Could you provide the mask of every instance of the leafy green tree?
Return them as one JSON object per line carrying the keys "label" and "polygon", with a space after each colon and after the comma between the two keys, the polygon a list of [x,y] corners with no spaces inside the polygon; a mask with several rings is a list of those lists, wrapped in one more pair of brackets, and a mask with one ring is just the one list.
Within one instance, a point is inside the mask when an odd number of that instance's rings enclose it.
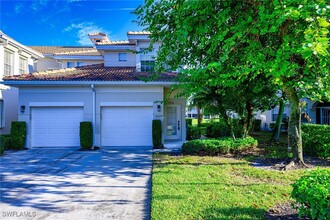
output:
{"label": "leafy green tree", "polygon": [[[288,150],[293,153],[293,162],[303,164],[300,114],[302,110],[298,100],[303,97],[307,97],[317,100],[330,100],[329,50],[330,6],[328,0],[222,0],[199,1],[187,0],[146,0],[144,5],[137,8],[135,12],[138,16],[138,23],[151,32],[151,39],[155,42],[159,40],[163,42],[158,54],[156,64],[156,70],[168,66],[172,69],[186,68],[192,71],[182,71],[182,76],[200,82],[200,87],[221,85],[226,88],[241,84],[247,79],[263,75],[269,77],[269,82],[284,91],[290,103],[291,114],[289,123]],[[191,88],[190,83],[184,83],[182,88]]]}

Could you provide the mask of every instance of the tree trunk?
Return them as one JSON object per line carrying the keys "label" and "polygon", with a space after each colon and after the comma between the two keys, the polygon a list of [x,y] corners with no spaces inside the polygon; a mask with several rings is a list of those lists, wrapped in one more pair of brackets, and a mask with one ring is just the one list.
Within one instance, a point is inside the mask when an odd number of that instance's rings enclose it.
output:
{"label": "tree trunk", "polygon": [[253,117],[254,119],[253,110],[253,105],[249,102],[246,103],[247,117],[247,129],[245,135],[244,133],[244,138],[248,135],[253,125]]}
{"label": "tree trunk", "polygon": [[220,112],[224,119],[226,123],[228,128],[229,128],[231,136],[232,136],[233,140],[237,140],[236,139],[233,126],[231,118],[228,116],[225,110],[221,110],[221,112]]}
{"label": "tree trunk", "polygon": [[276,121],[276,122],[273,133],[271,138],[271,142],[272,141],[278,142],[280,138],[280,134],[281,126],[283,118],[283,114],[285,106],[285,100],[282,94],[282,99],[281,97],[280,102],[278,114]]}
{"label": "tree trunk", "polygon": [[248,128],[247,123],[247,121],[244,115],[241,120],[242,128],[241,134],[241,138],[243,138],[244,139],[247,133]]}
{"label": "tree trunk", "polygon": [[304,165],[302,144],[301,127],[301,109],[298,96],[294,88],[286,88],[285,91],[286,94],[290,103],[290,115],[288,129],[288,152],[293,154],[293,162],[298,164],[302,164]]}
{"label": "tree trunk", "polygon": [[197,107],[197,115],[198,119],[197,117],[198,121],[198,126],[200,126],[202,122],[203,117],[203,113],[202,115],[200,107]]}

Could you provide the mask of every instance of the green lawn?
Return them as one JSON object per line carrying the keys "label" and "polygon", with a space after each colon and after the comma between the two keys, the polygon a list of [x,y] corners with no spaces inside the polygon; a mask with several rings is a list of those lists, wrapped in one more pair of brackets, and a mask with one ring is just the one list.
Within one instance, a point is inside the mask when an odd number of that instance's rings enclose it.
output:
{"label": "green lawn", "polygon": [[220,157],[175,156],[171,156],[163,154],[155,154],[152,181],[152,219],[224,219],[263,219],[266,210],[278,203],[290,201],[290,195],[292,188],[290,184],[301,176],[304,171],[288,171],[284,172],[263,170],[255,168],[249,165],[247,161],[230,158]]}

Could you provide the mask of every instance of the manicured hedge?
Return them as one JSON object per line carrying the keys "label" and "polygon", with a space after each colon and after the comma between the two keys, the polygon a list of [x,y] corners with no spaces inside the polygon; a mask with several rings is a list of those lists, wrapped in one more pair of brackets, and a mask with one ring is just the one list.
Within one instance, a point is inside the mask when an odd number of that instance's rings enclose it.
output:
{"label": "manicured hedge", "polygon": [[11,139],[10,134],[3,134],[5,135],[0,135],[0,148],[1,146],[4,150],[8,150],[11,149]]}
{"label": "manicured hedge", "polygon": [[201,127],[193,126],[189,125],[187,129],[187,140],[191,140],[200,139],[201,137],[201,132],[203,128]]}
{"label": "manicured hedge", "polygon": [[316,156],[326,158],[330,158],[330,126],[328,125],[305,124],[304,124],[302,126],[302,131],[303,151],[304,153],[311,156]]}
{"label": "manicured hedge", "polygon": [[84,121],[86,122],[80,122],[80,144],[81,148],[85,150],[90,149],[93,147],[93,129],[92,122]]}
{"label": "manicured hedge", "polygon": [[20,150],[24,149],[26,140],[26,122],[17,121],[13,121],[11,124],[11,130],[10,134],[11,144],[13,148],[13,149]]}
{"label": "manicured hedge", "polygon": [[[220,122],[213,122],[208,125],[207,124],[207,129],[206,136],[212,138],[231,137],[231,133],[230,130],[227,125],[223,120],[218,121]],[[233,119],[232,122],[234,132],[236,137],[241,137],[242,126],[239,119]]]}
{"label": "manicured hedge", "polygon": [[323,220],[330,219],[330,170],[328,169],[321,170],[317,169],[310,172],[303,176],[297,181],[293,185],[293,190],[291,195],[296,201],[299,204],[294,206],[299,210],[300,217],[303,215],[311,218],[312,219],[318,219]]}
{"label": "manicured hedge", "polygon": [[186,118],[186,126],[192,126],[192,120],[194,119],[188,118]]}
{"label": "manicured hedge", "polygon": [[262,120],[260,119],[254,119],[253,121],[253,125],[254,131],[258,132],[259,131],[261,130],[261,124]]}
{"label": "manicured hedge", "polygon": [[152,139],[154,148],[158,149],[161,148],[162,148],[162,130],[161,121],[159,120],[153,120],[152,123]]}
{"label": "manicured hedge", "polygon": [[193,140],[188,142],[184,144],[182,148],[182,152],[183,154],[194,155],[205,155],[214,156],[222,154],[225,154],[230,152],[235,153],[246,150],[246,149],[257,146],[258,142],[254,138],[250,137],[243,139],[236,139],[235,141],[231,138],[226,137],[226,138],[217,139],[213,139]]}

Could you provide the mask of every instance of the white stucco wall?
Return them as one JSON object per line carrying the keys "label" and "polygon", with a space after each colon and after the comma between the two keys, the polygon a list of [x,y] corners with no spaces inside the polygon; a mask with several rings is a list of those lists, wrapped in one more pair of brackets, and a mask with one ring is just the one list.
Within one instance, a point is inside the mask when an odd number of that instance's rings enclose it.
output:
{"label": "white stucco wall", "polygon": [[[136,65],[136,61],[135,56],[137,55],[132,53],[132,52],[121,51],[119,52],[105,52],[104,55],[104,60],[105,66],[114,67],[135,67]],[[126,53],[127,55],[127,61],[119,61],[119,53]]]}
{"label": "white stucco wall", "polygon": [[[5,127],[0,128],[0,134],[6,134],[10,133],[11,121],[17,121],[18,117],[17,118],[18,104],[18,89],[6,86],[0,84],[0,98],[3,99],[4,105],[4,115]],[[13,53],[13,68],[12,75],[19,75],[19,61],[20,57],[21,57],[27,60],[27,72],[30,73],[34,71],[34,62],[30,54],[26,52],[21,50],[18,46],[16,46],[9,44],[0,44],[0,81],[2,80],[4,72],[4,51],[7,50]]]}
{"label": "white stucco wall", "polygon": [[[56,105],[60,106],[66,104],[70,107],[70,102],[73,103],[82,102],[84,107],[84,120],[89,121],[93,121],[92,90],[90,86],[79,86],[75,87],[21,87],[19,93],[19,106],[24,105],[26,109],[24,113],[19,112],[18,119],[26,122],[28,126],[26,147],[31,147],[31,104],[36,105],[42,103],[47,106],[47,102],[50,105]],[[96,106],[95,137],[95,145],[100,147],[101,139],[101,112],[102,106],[107,106],[107,103],[120,103],[131,103],[129,102],[154,103],[154,119],[159,119],[163,120],[163,106],[161,112],[157,112],[157,101],[162,102],[164,98],[164,89],[160,86],[122,86],[118,87],[112,86],[95,86],[96,98]],[[182,137],[185,138],[185,130]],[[181,126],[185,129],[185,125],[185,124]],[[183,104],[186,102],[178,102]],[[183,109],[183,114],[184,116],[184,106]]]}

